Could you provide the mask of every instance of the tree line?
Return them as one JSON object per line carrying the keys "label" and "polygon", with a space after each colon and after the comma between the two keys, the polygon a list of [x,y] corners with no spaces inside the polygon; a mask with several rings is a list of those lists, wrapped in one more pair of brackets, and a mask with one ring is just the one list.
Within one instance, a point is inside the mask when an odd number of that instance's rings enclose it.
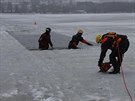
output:
{"label": "tree line", "polygon": [[12,2],[8,2],[4,3],[0,2],[0,13],[105,13],[124,12],[122,13],[127,12],[135,12],[135,2],[106,2],[102,3],[86,2],[80,2],[64,4],[58,4],[60,5],[52,4],[41,4],[38,2],[34,3],[22,2],[18,4],[13,4]]}

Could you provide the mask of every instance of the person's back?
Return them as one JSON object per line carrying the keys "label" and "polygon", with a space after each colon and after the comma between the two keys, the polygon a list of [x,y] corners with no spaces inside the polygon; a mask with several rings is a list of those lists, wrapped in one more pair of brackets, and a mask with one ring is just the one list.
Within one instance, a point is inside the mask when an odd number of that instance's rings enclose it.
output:
{"label": "person's back", "polygon": [[128,40],[126,35],[116,34],[117,33],[111,34],[110,35],[111,32],[108,33],[103,35],[102,38],[102,42],[101,40],[102,46],[103,46],[109,49],[116,49],[118,46],[119,44],[119,48],[126,46],[127,42],[126,44],[127,40]]}

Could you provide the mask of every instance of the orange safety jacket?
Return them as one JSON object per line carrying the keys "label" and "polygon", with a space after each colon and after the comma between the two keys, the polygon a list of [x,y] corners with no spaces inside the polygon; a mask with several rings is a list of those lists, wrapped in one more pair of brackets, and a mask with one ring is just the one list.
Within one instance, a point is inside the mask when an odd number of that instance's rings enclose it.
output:
{"label": "orange safety jacket", "polygon": [[122,41],[122,37],[121,39],[118,34],[115,33],[111,34],[113,33],[108,33],[104,35],[103,36],[103,37],[101,41],[102,44],[106,42],[108,39],[108,38],[112,38],[113,39],[113,43],[111,47],[114,48],[116,48],[120,45],[118,44]]}

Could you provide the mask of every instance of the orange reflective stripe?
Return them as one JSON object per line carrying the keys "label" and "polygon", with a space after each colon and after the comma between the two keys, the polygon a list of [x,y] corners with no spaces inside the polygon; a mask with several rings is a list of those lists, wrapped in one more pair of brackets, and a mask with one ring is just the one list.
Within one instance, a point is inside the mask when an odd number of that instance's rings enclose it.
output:
{"label": "orange reflective stripe", "polygon": [[117,38],[119,39],[116,39],[113,43],[112,47],[115,48],[113,47],[118,47],[120,42],[123,40],[121,38]]}
{"label": "orange reflective stripe", "polygon": [[110,32],[107,34],[112,35],[116,35],[116,32]]}
{"label": "orange reflective stripe", "polygon": [[112,48],[116,47],[116,45],[117,41],[114,41],[112,45]]}
{"label": "orange reflective stripe", "polygon": [[112,45],[112,48],[115,48],[119,46],[119,44],[122,40],[123,39],[119,37],[116,33],[112,32],[113,33],[109,33],[106,35],[105,36],[101,41],[101,43],[105,43],[108,39],[108,38],[112,38],[114,41]]}
{"label": "orange reflective stripe", "polygon": [[117,43],[120,43],[122,40],[122,38],[118,38]]}
{"label": "orange reflective stripe", "polygon": [[118,47],[120,42],[122,41],[122,38],[118,38],[117,40],[116,47]]}
{"label": "orange reflective stripe", "polygon": [[110,37],[114,39],[117,38],[117,34],[114,32],[110,32],[105,36]]}

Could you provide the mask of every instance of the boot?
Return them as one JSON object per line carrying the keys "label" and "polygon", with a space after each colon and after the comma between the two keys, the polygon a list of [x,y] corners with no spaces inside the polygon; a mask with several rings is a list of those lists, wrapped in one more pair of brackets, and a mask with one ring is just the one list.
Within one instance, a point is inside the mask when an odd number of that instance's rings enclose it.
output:
{"label": "boot", "polygon": [[112,71],[110,72],[108,73],[110,74],[120,74],[120,71]]}

